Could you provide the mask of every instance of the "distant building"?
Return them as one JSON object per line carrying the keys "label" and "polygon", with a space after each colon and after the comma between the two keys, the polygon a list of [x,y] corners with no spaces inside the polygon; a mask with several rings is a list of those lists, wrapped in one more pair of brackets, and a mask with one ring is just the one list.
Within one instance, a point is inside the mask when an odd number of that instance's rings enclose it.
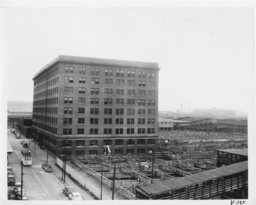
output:
{"label": "distant building", "polygon": [[66,56],[60,56],[43,68],[34,78],[33,125],[34,132],[32,136],[57,156],[63,154],[81,156],[91,154],[103,154],[110,151],[117,154],[140,153],[145,153],[150,149],[154,149],[158,138],[158,123],[157,119],[158,111],[158,76],[159,68],[157,63],[141,62],[128,61]]}

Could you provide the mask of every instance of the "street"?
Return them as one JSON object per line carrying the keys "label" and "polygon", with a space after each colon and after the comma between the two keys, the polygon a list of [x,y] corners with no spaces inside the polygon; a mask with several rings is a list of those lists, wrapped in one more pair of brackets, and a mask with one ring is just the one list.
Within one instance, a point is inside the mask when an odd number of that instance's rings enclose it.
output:
{"label": "street", "polygon": [[[48,155],[48,160],[49,164],[53,167],[53,172],[49,173],[45,172],[41,167],[42,162],[46,162],[46,152],[38,147],[39,146],[34,147],[34,143],[32,141],[30,144],[30,149],[32,154],[33,162],[32,167],[25,167],[24,165],[23,172],[23,176],[24,188],[29,200],[69,200],[62,192],[64,186],[61,180],[61,170],[55,166],[55,160],[52,156]],[[24,149],[21,144],[21,142],[25,138],[16,139],[15,135],[8,130],[8,140],[14,151],[9,157],[8,167],[12,167],[15,174],[16,182],[21,180],[21,165],[19,155],[20,155],[20,151]],[[87,193],[66,177],[66,182],[71,186],[77,191],[79,192],[84,200],[94,200],[94,197]]]}

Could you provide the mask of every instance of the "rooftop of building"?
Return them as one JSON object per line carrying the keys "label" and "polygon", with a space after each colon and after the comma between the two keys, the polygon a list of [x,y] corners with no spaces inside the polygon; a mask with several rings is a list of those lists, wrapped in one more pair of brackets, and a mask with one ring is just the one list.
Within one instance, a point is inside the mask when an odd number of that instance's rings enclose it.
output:
{"label": "rooftop of building", "polygon": [[227,152],[225,153],[235,154],[239,155],[248,156],[248,149],[246,148],[242,149],[219,149],[216,151]]}
{"label": "rooftop of building", "polygon": [[147,195],[157,195],[163,193],[168,192],[172,190],[176,190],[181,188],[195,184],[202,183],[210,180],[214,180],[218,178],[238,173],[248,170],[248,164],[247,160],[242,162],[236,163],[231,165],[225,166],[218,168],[198,173],[175,179],[175,178],[162,182],[158,182],[150,185],[142,187],[138,187],[137,190]]}
{"label": "rooftop of building", "polygon": [[133,61],[123,60],[113,59],[95,58],[87,57],[71,56],[63,55],[59,55],[59,56],[46,65],[35,75],[33,79],[34,79],[40,74],[49,68],[53,65],[58,62],[62,62],[81,63],[99,65],[121,66],[124,66],[138,68],[157,69],[159,69],[158,65],[159,64],[155,62],[151,62]]}

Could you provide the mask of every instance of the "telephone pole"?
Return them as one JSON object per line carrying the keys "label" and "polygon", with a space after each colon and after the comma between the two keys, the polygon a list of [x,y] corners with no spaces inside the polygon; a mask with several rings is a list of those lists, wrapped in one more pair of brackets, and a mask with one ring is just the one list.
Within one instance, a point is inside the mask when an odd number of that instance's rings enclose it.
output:
{"label": "telephone pole", "polygon": [[100,193],[100,200],[102,200],[102,195],[103,181],[103,161],[102,159],[101,170],[101,180]]}
{"label": "telephone pole", "polygon": [[21,160],[21,194],[20,192],[21,196],[20,200],[24,199],[23,198],[23,163]]}
{"label": "telephone pole", "polygon": [[114,171],[113,176],[112,189],[112,200],[114,200],[115,184],[115,179],[116,169],[116,165],[114,165]]}

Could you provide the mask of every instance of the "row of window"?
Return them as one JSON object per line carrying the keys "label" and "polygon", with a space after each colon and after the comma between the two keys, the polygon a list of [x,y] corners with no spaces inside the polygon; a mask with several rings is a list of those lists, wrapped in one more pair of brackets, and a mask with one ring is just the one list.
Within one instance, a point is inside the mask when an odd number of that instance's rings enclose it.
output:
{"label": "row of window", "polygon": [[[125,73],[127,77],[135,77],[135,71],[131,71],[129,70],[125,72],[124,70],[116,70],[115,73],[117,77],[125,77]],[[147,72],[139,71],[137,74],[139,78],[148,78],[152,79],[156,77],[154,72]],[[65,69],[65,73],[74,73],[74,67],[70,66],[66,66]],[[91,71],[91,75],[100,75],[100,69],[96,68],[92,68]],[[113,70],[111,69],[105,69],[104,72],[105,76],[113,76]],[[84,67],[81,67],[77,69],[80,74],[85,74],[86,72],[86,68]]]}
{"label": "row of window", "polygon": [[58,93],[58,87],[56,87],[51,89],[50,89],[46,91],[47,90],[40,92],[34,94],[34,99],[36,99],[48,96],[54,95]]}
{"label": "row of window", "polygon": [[35,100],[34,102],[34,106],[43,105],[47,105],[45,104],[49,105],[54,104],[58,104],[58,97],[53,97],[55,98],[51,98],[40,100]]}
{"label": "row of window", "polygon": [[[73,114],[73,108],[69,107],[65,107],[63,111],[64,114]],[[104,108],[104,114],[108,115],[112,115],[113,111],[113,109],[111,108]],[[121,108],[117,108],[115,114],[118,115],[123,115],[125,109]],[[90,108],[90,114],[99,114],[99,108]],[[135,109],[133,108],[128,108],[127,111],[127,115],[135,115]],[[141,109],[137,109],[137,114],[146,114],[146,109]],[[85,112],[85,108],[78,108],[78,113],[80,114],[84,114]],[[155,114],[155,109],[147,109],[148,110],[148,114]]]}
{"label": "row of window", "polygon": [[[147,83],[147,86],[155,86],[155,81],[138,81],[137,84],[140,87],[145,87]],[[74,83],[74,77],[70,76],[65,76],[64,80],[66,84],[67,83]],[[125,84],[125,80],[123,79],[116,79],[116,85],[120,86],[124,86]],[[91,84],[95,85],[100,84],[100,82],[99,78],[91,78]],[[127,86],[134,86],[136,85],[136,81],[134,80],[127,80]],[[83,84],[87,83],[86,82],[86,78],[85,77],[81,77],[78,79],[78,83]],[[114,80],[112,79],[105,79],[105,84],[109,85],[113,85]]]}
{"label": "row of window", "polygon": [[[155,134],[155,129],[153,128],[138,128],[137,130],[137,134]],[[70,128],[64,128],[63,130],[63,134],[66,135],[72,135],[72,129]],[[89,132],[91,136],[92,135],[97,135],[99,130],[98,128],[91,128]],[[103,130],[103,134],[113,134],[112,131],[114,129],[108,128],[104,128]],[[124,134],[125,129],[121,128],[115,128],[115,134]],[[126,128],[126,134],[135,134],[135,129],[133,128]],[[82,128],[78,128],[77,130],[77,134],[84,134],[84,131],[86,131]]]}
{"label": "row of window", "polygon": [[[138,99],[137,102],[138,106],[142,106],[149,105],[154,106],[156,104],[155,100],[147,100],[147,104],[145,99]],[[71,97],[64,97],[64,104],[73,104],[73,98]],[[104,98],[104,105],[113,105],[113,99],[111,98]],[[119,105],[124,105],[125,103],[125,99],[120,99],[116,99],[116,104]],[[99,104],[99,99],[97,98],[91,98],[90,104]],[[128,105],[135,105],[135,99],[126,99],[127,100],[126,103]],[[79,103],[85,103],[86,101],[85,97],[79,97],[78,100]]]}
{"label": "row of window", "polygon": [[55,78],[54,78],[50,80],[47,81],[49,82],[46,81],[42,84],[34,87],[34,93],[36,93],[41,90],[44,89],[45,89],[54,85],[55,85],[59,82],[59,78],[57,77]]}
{"label": "row of window", "polygon": [[46,72],[43,74],[37,77],[34,81],[34,86],[39,84],[52,78],[56,76],[59,72],[59,68],[58,66],[54,66],[54,67],[48,70],[48,72]]}
{"label": "row of window", "polygon": [[[146,124],[146,120],[147,120],[147,124],[155,124],[155,119],[153,118],[138,118],[137,120],[137,124],[140,125]],[[63,125],[72,124],[73,120],[73,118],[63,118]],[[122,118],[116,118],[115,120],[115,124],[119,125],[124,124],[124,119]],[[135,123],[135,119],[133,118],[127,118],[126,121],[127,124],[130,125],[134,125]],[[90,124],[99,124],[99,118],[90,118]],[[104,124],[112,124],[112,118],[104,118]],[[78,124],[84,124],[85,122],[85,118],[78,118]]]}
{"label": "row of window", "polygon": [[[147,90],[138,90],[138,95],[141,96],[146,96],[146,94],[148,94],[150,96],[155,96],[155,90],[148,90],[148,93],[147,92]],[[73,93],[74,89],[73,87],[69,87],[65,86],[64,88],[64,92],[65,94],[69,94]],[[94,95],[98,95],[100,92],[99,88],[91,88],[90,91],[91,94]],[[79,87],[78,89],[78,93],[81,94],[87,93],[86,92],[86,88],[84,87]],[[104,94],[113,94],[113,89],[109,88],[105,88],[104,90]],[[116,89],[116,94],[119,95],[123,95],[125,94],[125,90],[123,89]],[[127,90],[127,95],[131,96],[136,94],[134,89],[132,90]],[[40,94],[42,96],[46,96],[42,93],[37,93]]]}

